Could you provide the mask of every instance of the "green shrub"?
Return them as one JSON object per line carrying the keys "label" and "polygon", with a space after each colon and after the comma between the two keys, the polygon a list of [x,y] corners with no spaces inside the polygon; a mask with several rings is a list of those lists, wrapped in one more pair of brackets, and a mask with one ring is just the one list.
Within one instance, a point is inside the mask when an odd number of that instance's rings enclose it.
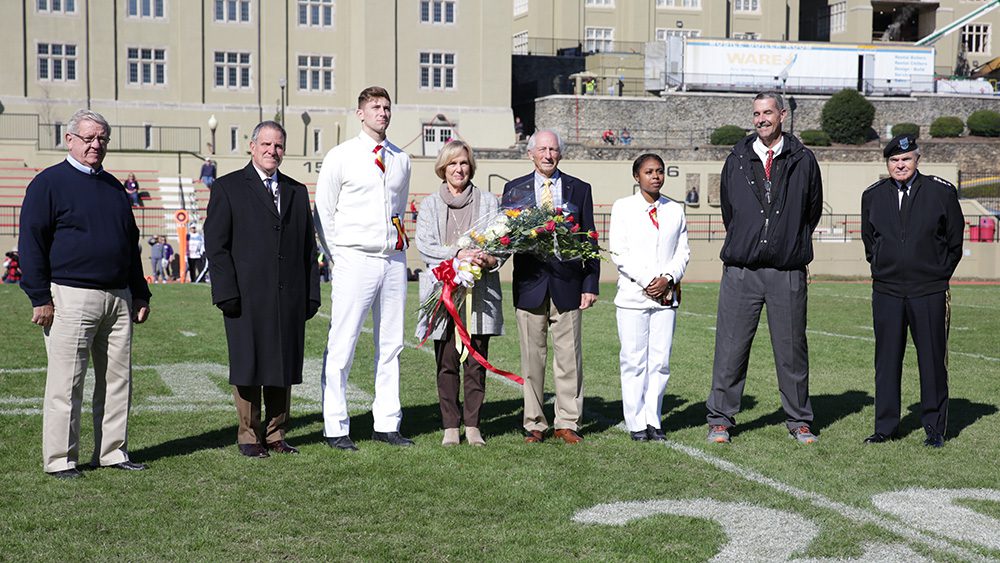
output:
{"label": "green shrub", "polygon": [[929,132],[931,136],[935,138],[948,137],[959,137],[964,130],[964,124],[960,118],[952,116],[944,116],[935,119],[931,124]]}
{"label": "green shrub", "polygon": [[979,110],[972,113],[966,122],[970,135],[986,137],[996,137],[1000,136],[1000,113],[990,110]]}
{"label": "green shrub", "polygon": [[825,131],[813,129],[801,131],[800,136],[803,144],[813,146],[831,146],[831,138]]}
{"label": "green shrub", "polygon": [[724,125],[714,130],[711,135],[710,142],[713,145],[733,145],[747,136],[746,129],[735,125]]}
{"label": "green shrub", "polygon": [[913,123],[903,122],[894,125],[891,129],[891,133],[893,137],[906,134],[911,136],[915,139],[919,138],[920,129],[919,125]]}
{"label": "green shrub", "polygon": [[874,106],[856,90],[846,89],[835,94],[824,104],[821,114],[821,122],[822,130],[826,132],[834,142],[848,144],[863,144],[874,120],[875,112]]}

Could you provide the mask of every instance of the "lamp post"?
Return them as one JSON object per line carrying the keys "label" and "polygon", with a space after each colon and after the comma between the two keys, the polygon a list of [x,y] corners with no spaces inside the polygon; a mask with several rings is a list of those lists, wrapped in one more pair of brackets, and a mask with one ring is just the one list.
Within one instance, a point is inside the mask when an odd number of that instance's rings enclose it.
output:
{"label": "lamp post", "polygon": [[287,83],[286,79],[283,77],[279,79],[279,85],[281,92],[281,124],[284,128],[285,120],[285,108],[286,104],[285,99],[285,90]]}
{"label": "lamp post", "polygon": [[208,125],[210,130],[211,136],[211,154],[216,154],[216,130],[218,126],[218,121],[213,113],[208,120]]}

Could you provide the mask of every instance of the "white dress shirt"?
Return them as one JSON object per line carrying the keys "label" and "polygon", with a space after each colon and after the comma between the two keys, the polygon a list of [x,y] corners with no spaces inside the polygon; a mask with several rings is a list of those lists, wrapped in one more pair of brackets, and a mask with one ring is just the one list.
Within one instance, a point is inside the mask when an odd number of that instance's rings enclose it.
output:
{"label": "white dress shirt", "polygon": [[[656,202],[648,203],[640,191],[633,195],[615,201],[612,208],[609,234],[611,258],[618,268],[619,273],[618,288],[614,302],[617,307],[637,309],[667,308],[648,297],[642,292],[655,278],[669,276],[678,284],[683,277],[690,257],[684,206],[661,195]],[[658,229],[652,222],[649,213],[654,207],[657,211]]]}
{"label": "white dress shirt", "polygon": [[784,137],[780,136],[777,144],[773,147],[767,147],[761,140],[759,135],[752,144],[753,150],[760,159],[762,163],[766,163],[768,150],[774,150],[772,158],[775,158],[783,151]]}
{"label": "white dress shirt", "polygon": [[260,169],[255,163],[251,162],[254,169],[257,173],[261,180],[262,184],[266,187],[268,186],[266,180],[270,179],[271,180],[269,189],[271,197],[276,203],[276,207],[279,213],[281,208],[280,203],[280,193],[278,190],[278,182],[277,169],[270,176]]}
{"label": "white dress shirt", "polygon": [[562,185],[560,172],[556,170],[551,178],[547,178],[536,171],[534,174],[534,190],[536,205],[541,203],[544,186],[545,179],[550,179],[552,183],[550,187],[553,204],[553,208],[562,207]]}
{"label": "white dress shirt", "polygon": [[[392,222],[393,215],[403,219],[407,204],[411,166],[409,155],[387,140],[378,143],[363,130],[356,138],[350,139],[330,150],[324,159],[317,183],[315,201],[327,249],[347,248],[379,256],[388,256],[396,253],[397,231]],[[375,163],[374,150],[377,144],[382,144],[385,173],[381,172]]]}

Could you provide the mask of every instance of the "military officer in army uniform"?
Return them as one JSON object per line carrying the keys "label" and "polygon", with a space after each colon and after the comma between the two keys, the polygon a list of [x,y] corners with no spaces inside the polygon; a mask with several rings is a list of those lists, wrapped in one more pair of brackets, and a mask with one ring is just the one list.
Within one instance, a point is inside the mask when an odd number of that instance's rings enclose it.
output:
{"label": "military officer in army uniform", "polygon": [[924,446],[943,447],[946,430],[948,405],[947,341],[950,318],[950,299],[949,282],[961,258],[965,223],[955,186],[935,176],[921,174],[917,168],[921,153],[913,135],[897,135],[883,149],[889,176],[866,189],[862,196],[862,237],[873,280],[872,305],[875,340],[875,431],[864,443],[882,443],[894,438],[900,421],[902,363],[909,329],[916,350],[919,369],[921,404],[921,422],[926,434]]}

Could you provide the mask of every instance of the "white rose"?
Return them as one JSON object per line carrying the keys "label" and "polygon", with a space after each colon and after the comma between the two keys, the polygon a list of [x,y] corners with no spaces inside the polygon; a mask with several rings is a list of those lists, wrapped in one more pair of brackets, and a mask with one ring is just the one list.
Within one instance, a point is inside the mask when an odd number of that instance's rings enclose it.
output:
{"label": "white rose", "polygon": [[463,236],[459,238],[456,244],[459,248],[464,249],[469,248],[472,244],[472,239],[468,236]]}

